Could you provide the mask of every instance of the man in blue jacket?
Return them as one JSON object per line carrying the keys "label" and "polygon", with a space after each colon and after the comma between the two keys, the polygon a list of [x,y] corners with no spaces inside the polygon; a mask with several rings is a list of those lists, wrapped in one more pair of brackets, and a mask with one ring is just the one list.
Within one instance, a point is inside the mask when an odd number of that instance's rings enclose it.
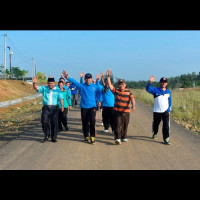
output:
{"label": "man in blue jacket", "polygon": [[155,77],[153,76],[150,77],[150,82],[148,83],[146,87],[146,91],[151,94],[154,95],[154,99],[153,118],[153,127],[152,125],[153,130],[153,134],[152,138],[156,140],[159,126],[162,118],[163,124],[163,128],[162,130],[164,143],[167,144],[171,144],[169,143],[170,123],[170,113],[172,104],[171,101],[171,93],[169,89],[167,88],[168,82],[168,80],[164,77],[163,76],[160,80],[160,87],[157,88],[152,86],[151,84],[155,81]]}
{"label": "man in blue jacket", "polygon": [[[91,144],[95,144],[95,126],[96,120],[95,120],[97,104],[96,99],[96,97],[100,96],[100,89],[97,85],[92,83],[92,75],[89,73],[85,74],[85,83],[82,84],[77,82],[77,81],[72,78],[71,79],[65,70],[63,72],[64,77],[69,81],[73,83],[79,90],[80,91],[81,99],[80,105],[81,109],[82,128],[85,141],[89,141],[90,139]],[[90,124],[90,135],[89,137],[88,128],[88,121]],[[99,98],[98,102],[102,101]]]}

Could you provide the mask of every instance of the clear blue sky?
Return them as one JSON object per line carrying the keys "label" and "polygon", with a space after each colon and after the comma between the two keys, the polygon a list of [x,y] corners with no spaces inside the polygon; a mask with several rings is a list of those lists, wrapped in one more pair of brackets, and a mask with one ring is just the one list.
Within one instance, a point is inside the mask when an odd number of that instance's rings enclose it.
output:
{"label": "clear blue sky", "polygon": [[[40,31],[35,30],[31,31],[14,31],[0,30],[0,66],[4,61],[4,39],[3,34],[7,33],[7,46],[10,46],[14,53],[12,56],[12,66],[27,70],[31,73],[32,58],[34,58],[37,71],[45,72],[46,76],[50,75],[54,76],[57,82],[63,69],[67,70],[71,78],[79,79],[79,72],[91,73],[94,78],[97,73],[104,72],[109,68],[113,71],[114,77],[125,78],[123,79],[136,81],[143,80],[148,80],[150,75],[154,74],[158,80],[163,76],[168,77],[172,77],[193,72],[200,73],[200,31],[138,31],[134,30],[122,31],[113,30],[109,31],[105,30],[95,31],[90,30],[86,31],[54,31],[50,30]],[[9,52],[7,48],[7,68],[9,68]]]}

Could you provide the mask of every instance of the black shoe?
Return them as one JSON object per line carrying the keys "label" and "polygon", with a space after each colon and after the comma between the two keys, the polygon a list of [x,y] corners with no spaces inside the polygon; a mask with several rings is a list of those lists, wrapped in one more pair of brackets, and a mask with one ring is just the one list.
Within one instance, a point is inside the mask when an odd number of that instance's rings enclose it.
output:
{"label": "black shoe", "polygon": [[48,137],[46,137],[43,139],[43,143],[48,141]]}
{"label": "black shoe", "polygon": [[65,127],[65,130],[68,131],[69,130],[68,127]]}
{"label": "black shoe", "polygon": [[55,139],[51,139],[51,142],[55,142],[54,143],[58,141]]}

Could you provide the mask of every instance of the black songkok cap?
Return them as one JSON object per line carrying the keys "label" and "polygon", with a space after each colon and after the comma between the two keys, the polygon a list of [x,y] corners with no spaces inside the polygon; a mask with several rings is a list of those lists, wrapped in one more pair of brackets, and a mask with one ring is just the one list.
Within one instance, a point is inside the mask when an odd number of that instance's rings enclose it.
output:
{"label": "black songkok cap", "polygon": [[55,79],[53,78],[48,78],[48,82],[55,82]]}

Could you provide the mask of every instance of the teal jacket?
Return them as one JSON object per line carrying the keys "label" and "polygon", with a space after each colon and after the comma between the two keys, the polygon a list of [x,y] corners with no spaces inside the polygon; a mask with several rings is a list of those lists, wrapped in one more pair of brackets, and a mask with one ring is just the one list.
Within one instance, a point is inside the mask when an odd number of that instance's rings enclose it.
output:
{"label": "teal jacket", "polygon": [[[67,107],[72,105],[71,100],[71,98],[67,90],[63,90],[65,91],[61,91],[63,95],[63,107],[65,108],[69,108]],[[58,106],[59,104],[59,108],[61,108],[61,105],[59,101]]]}

